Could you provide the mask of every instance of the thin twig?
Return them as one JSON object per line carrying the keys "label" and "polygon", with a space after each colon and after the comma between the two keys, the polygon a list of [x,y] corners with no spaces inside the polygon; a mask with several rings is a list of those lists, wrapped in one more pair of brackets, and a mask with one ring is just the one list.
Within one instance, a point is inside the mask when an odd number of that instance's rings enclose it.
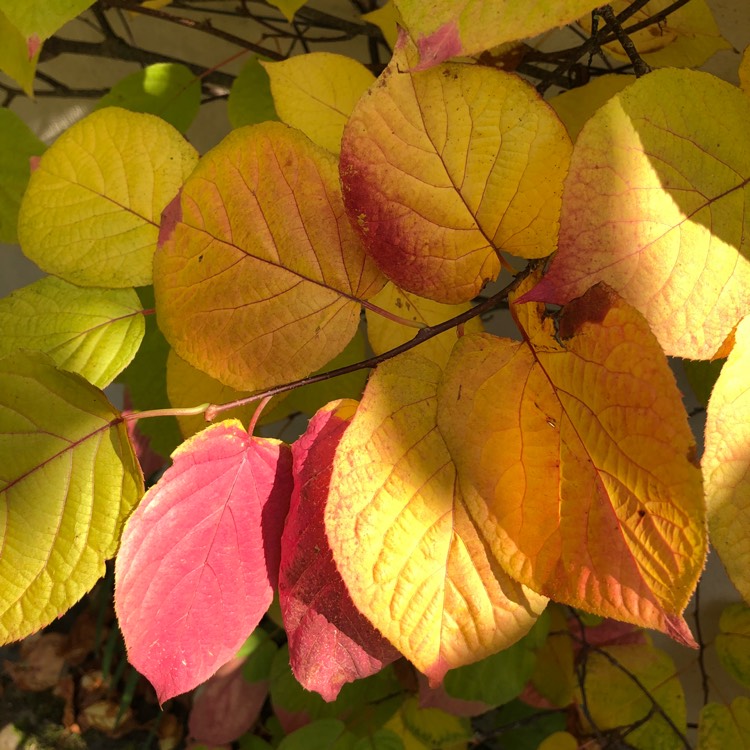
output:
{"label": "thin twig", "polygon": [[606,5],[596,8],[593,12],[603,18],[609,28],[613,31],[628,57],[633,67],[636,77],[640,77],[651,71],[651,67],[642,59],[635,46],[631,38],[625,33],[621,24],[615,16],[611,5]]}

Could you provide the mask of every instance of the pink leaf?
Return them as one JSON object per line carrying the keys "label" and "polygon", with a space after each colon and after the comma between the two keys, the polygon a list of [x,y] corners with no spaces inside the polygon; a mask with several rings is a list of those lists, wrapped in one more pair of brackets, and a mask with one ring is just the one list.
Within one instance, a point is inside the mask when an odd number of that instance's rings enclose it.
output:
{"label": "pink leaf", "polygon": [[269,607],[278,576],[281,532],[292,488],[291,451],[280,441],[251,437],[235,419],[209,427],[183,444],[173,453],[173,465],[146,495],[126,526],[116,564],[115,606],[131,663],[154,684],[160,703],[201,683],[234,655]]}
{"label": "pink leaf", "polygon": [[258,718],[268,692],[268,682],[264,680],[257,682],[248,682],[243,675],[244,659],[235,657],[219,669],[217,673],[206,682],[194,699],[189,721],[190,734],[196,741],[210,745],[220,745],[232,742],[250,729]]}
{"label": "pink leaf", "polygon": [[279,590],[280,603],[289,642],[291,667],[297,680],[307,689],[316,691],[327,701],[335,700],[343,684],[375,673],[400,655],[355,608],[334,563],[324,528],[324,513],[335,450],[354,412],[355,402],[343,400],[325,406],[311,420],[306,433],[293,446],[295,484],[289,513],[283,535]]}

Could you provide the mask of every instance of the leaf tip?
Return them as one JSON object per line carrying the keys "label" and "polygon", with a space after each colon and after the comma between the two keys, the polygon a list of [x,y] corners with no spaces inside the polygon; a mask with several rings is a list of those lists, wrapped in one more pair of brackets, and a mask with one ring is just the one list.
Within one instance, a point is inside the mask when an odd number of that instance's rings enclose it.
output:
{"label": "leaf tip", "polygon": [[666,634],[674,640],[684,646],[695,649],[699,647],[692,634],[686,622],[683,617],[676,615],[670,615],[665,618]]}

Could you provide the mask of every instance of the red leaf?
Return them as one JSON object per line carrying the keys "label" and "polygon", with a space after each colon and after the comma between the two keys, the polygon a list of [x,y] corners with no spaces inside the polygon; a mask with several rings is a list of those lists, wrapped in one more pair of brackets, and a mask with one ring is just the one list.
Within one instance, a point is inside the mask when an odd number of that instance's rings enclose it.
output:
{"label": "red leaf", "polygon": [[257,719],[259,715],[268,692],[268,682],[264,680],[257,682],[248,682],[243,675],[244,659],[235,657],[222,667],[201,689],[194,699],[189,721],[190,734],[196,741],[214,746],[232,742],[250,729]]}
{"label": "red leaf", "polygon": [[319,411],[310,422],[307,431],[292,447],[295,483],[290,509],[283,535],[279,590],[280,603],[289,642],[291,667],[297,680],[307,689],[316,691],[327,701],[334,701],[344,683],[374,674],[400,655],[355,608],[334,563],[324,528],[324,515],[334,452],[354,412],[356,404],[348,399],[330,403]]}
{"label": "red leaf", "polygon": [[263,616],[271,602],[278,575],[281,532],[292,488],[291,450],[279,441],[251,437],[235,419],[209,427],[179,447],[173,454],[173,465],[146,495],[126,526],[116,564],[115,606],[131,663],[153,683],[160,702],[199,685],[232,657]]}

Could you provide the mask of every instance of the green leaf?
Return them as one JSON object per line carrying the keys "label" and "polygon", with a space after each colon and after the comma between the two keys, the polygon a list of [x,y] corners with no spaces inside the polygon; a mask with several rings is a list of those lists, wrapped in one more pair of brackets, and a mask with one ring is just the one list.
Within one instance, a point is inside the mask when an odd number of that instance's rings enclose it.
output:
{"label": "green leaf", "polygon": [[541,742],[551,734],[564,730],[566,725],[565,714],[561,711],[557,713],[549,713],[543,712],[518,700],[515,700],[477,719],[480,731],[486,734],[494,734],[497,738],[498,746],[515,750],[536,750]]}
{"label": "green leaf", "polygon": [[3,522],[0,528],[0,644],[20,639],[41,628],[70,608],[105,573],[104,561],[115,554],[124,522],[143,493],[142,476],[121,418],[102,392],[76,375],[57,370],[45,355],[34,353],[18,353],[0,360],[0,501]]}
{"label": "green leaf", "polygon": [[12,293],[9,297],[0,299],[0,358],[18,349],[45,352],[62,369],[79,374],[97,387],[104,388],[127,366],[137,352],[144,334],[145,324],[138,296],[133,289],[80,288],[50,275]]}
{"label": "green leaf", "polygon": [[229,120],[233,128],[260,123],[265,121],[278,119],[271,92],[270,81],[268,74],[259,61],[258,57],[251,57],[245,65],[235,80],[229,95],[227,104]]}
{"label": "green leaf", "polygon": [[357,738],[347,731],[343,722],[332,717],[315,721],[293,732],[282,740],[279,746],[279,750],[353,750]]}
{"label": "green leaf", "polygon": [[715,644],[717,655],[724,669],[736,680],[746,688],[750,688],[750,607],[740,601],[729,605],[723,610],[719,622],[720,633],[716,636]]}
{"label": "green leaf", "polygon": [[697,750],[750,750],[750,698],[742,696],[735,699],[730,706],[713,703],[706,704],[701,711],[699,722]]}
{"label": "green leaf", "polygon": [[714,361],[694,360],[683,360],[683,367],[689,383],[697,399],[702,405],[707,407],[714,386],[721,372],[725,359],[712,360]]}
{"label": "green leaf", "polygon": [[33,83],[39,54],[38,50],[29,58],[27,43],[20,31],[10,22],[0,8],[0,38],[2,42],[0,46],[0,71],[4,72],[18,83],[27,95],[31,96],[33,92]]}
{"label": "green leaf", "polygon": [[32,175],[19,212],[18,235],[24,253],[44,270],[79,285],[121,287],[145,285],[151,283],[153,254],[156,248],[161,212],[172,199],[197,162],[197,153],[178,131],[159,118],[114,107],[92,113],[65,131],[41,158],[38,168]]}
{"label": "green leaf", "polygon": [[[42,154],[47,146],[37,138],[23,121],[11,110],[0,108],[0,242],[13,243],[17,242],[17,233],[16,229],[19,207],[30,176],[30,157]],[[2,52],[0,52],[0,68],[2,68]],[[0,36],[2,36],[2,23],[0,19]]]}
{"label": "green leaf", "polygon": [[199,79],[184,65],[173,63],[158,63],[149,66],[121,80],[101,99],[97,102],[95,109],[116,106],[135,112],[148,113],[159,116],[178,130],[185,133],[197,114],[200,106],[201,87]]}
{"label": "green leaf", "polygon": [[394,732],[388,729],[383,728],[376,731],[371,735],[359,739],[354,746],[353,750],[404,750],[404,744],[399,736]]}
{"label": "green leaf", "polygon": [[93,4],[94,0],[24,0],[20,2],[16,0],[0,0],[0,12],[4,13],[10,22],[28,39],[36,36],[40,42],[47,39]]}

